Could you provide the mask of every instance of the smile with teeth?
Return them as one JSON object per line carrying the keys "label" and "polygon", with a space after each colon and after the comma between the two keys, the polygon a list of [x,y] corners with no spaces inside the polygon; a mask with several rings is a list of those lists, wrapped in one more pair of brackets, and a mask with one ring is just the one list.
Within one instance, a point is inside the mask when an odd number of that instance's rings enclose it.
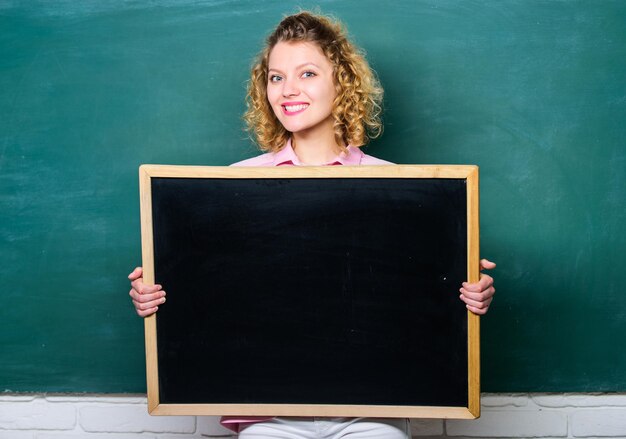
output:
{"label": "smile with teeth", "polygon": [[294,104],[296,103],[292,104],[283,104],[282,106],[286,114],[295,114],[304,111],[309,105],[310,104],[304,103],[300,103]]}

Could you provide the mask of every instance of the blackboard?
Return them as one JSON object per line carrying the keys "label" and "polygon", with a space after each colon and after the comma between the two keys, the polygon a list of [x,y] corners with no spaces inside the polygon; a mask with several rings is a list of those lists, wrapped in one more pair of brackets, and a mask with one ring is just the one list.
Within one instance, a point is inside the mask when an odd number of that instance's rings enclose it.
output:
{"label": "blackboard", "polygon": [[620,274],[626,265],[626,101],[623,94],[626,75],[626,2],[619,0],[417,0],[231,1],[203,0],[0,1],[0,280],[3,286],[0,319],[0,392],[142,393],[146,391],[143,326],[128,299],[128,273],[141,262],[137,169],[141,163],[224,166],[260,153],[242,130],[245,87],[251,60],[282,15],[315,6],[341,19],[376,71],[385,90],[383,136],[364,149],[368,154],[397,163],[479,164],[481,171],[481,255],[499,263],[493,274],[498,292],[490,312],[482,321],[482,391],[493,392],[626,392],[626,299]]}
{"label": "blackboard", "polygon": [[223,414],[348,416],[477,417],[479,365],[478,317],[468,312],[458,297],[458,285],[470,278],[477,278],[478,168],[469,166],[445,167],[394,166],[309,168],[246,168],[141,166],[143,247],[145,278],[166,286],[169,303],[146,322],[148,365],[150,410],[156,414]]}

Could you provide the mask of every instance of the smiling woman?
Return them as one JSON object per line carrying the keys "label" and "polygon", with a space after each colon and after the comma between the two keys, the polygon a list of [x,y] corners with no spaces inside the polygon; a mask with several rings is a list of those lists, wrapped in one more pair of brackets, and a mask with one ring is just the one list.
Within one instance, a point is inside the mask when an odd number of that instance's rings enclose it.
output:
{"label": "smiling woman", "polygon": [[[292,134],[292,145],[304,162],[323,165],[337,154],[338,146],[334,137],[332,113],[334,101],[337,95],[334,85],[333,66],[317,45],[305,42],[280,42],[272,50],[269,59],[267,97],[274,113],[283,127]],[[326,154],[318,157],[316,161],[308,160],[301,154],[314,157],[316,152]],[[319,142],[322,138],[325,147],[321,149]]]}
{"label": "smiling woman", "polygon": [[[267,94],[268,101],[281,125],[292,134],[292,145],[302,161],[312,164],[322,165],[330,161],[337,153],[339,149],[334,135],[332,113],[334,101],[337,95],[334,84],[333,66],[317,45],[306,42],[279,42],[272,50],[269,59]],[[323,138],[324,148],[320,148],[320,142]]]}
{"label": "smiling woman", "polygon": [[[306,155],[316,164],[328,163],[328,157],[347,152],[348,146],[361,147],[380,135],[383,129],[380,119],[383,90],[361,51],[350,42],[342,25],[326,17],[305,12],[286,17],[269,37],[252,70],[247,99],[248,109],[244,117],[250,130],[262,151],[279,152],[290,139],[298,151],[297,156]],[[331,103],[330,118],[326,125],[322,124],[314,135],[296,129],[297,127],[285,126],[287,113],[297,113],[304,109],[301,105],[311,104],[305,99],[299,99],[308,92],[312,93],[318,108],[322,102]],[[319,109],[315,112],[321,115],[329,108]],[[289,109],[281,107],[286,103],[291,104]]]}
{"label": "smiling woman", "polygon": [[[235,166],[361,165],[378,165],[391,163],[364,154],[359,148],[382,132],[380,117],[383,91],[363,55],[348,40],[341,24],[323,16],[304,12],[284,18],[268,39],[252,70],[247,99],[248,108],[244,116],[249,130],[265,154],[235,164]],[[401,419],[342,418],[338,419],[253,417],[230,416],[222,419],[224,425],[239,433],[241,439],[290,438],[340,438],[349,436],[354,439],[369,437],[388,439],[405,439],[409,437],[408,420]],[[139,267],[129,275],[132,287],[130,294],[139,316],[153,315],[165,300],[165,293],[160,285],[143,285],[142,271]],[[479,282],[460,286],[461,299],[470,311],[479,314],[486,313],[494,294],[493,279],[483,274]],[[480,268],[494,268],[495,264],[482,260]]]}

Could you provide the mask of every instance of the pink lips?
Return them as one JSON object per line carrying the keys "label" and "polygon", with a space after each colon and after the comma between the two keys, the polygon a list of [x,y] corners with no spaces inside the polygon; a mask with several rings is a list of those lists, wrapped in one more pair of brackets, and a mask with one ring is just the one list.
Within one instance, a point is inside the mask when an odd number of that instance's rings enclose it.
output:
{"label": "pink lips", "polygon": [[298,114],[302,112],[308,108],[309,104],[305,102],[288,102],[281,104],[281,106],[285,115],[290,116]]}

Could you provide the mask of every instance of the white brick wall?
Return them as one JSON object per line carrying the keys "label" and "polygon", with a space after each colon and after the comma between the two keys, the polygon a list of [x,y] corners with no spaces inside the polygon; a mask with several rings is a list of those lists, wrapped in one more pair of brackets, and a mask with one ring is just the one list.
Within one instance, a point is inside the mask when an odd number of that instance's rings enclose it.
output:
{"label": "white brick wall", "polygon": [[[147,414],[145,397],[136,395],[18,395],[0,394],[0,439],[181,439],[218,437],[235,439],[231,432],[220,426],[217,417],[152,417]],[[482,400],[482,417],[474,421],[450,420],[412,420],[412,432],[415,439],[453,438],[457,439],[474,438],[591,438],[626,438],[626,394],[484,394]]]}
{"label": "white brick wall", "polygon": [[80,438],[93,439],[185,439],[214,437],[233,438],[232,431],[222,428],[217,417],[207,417],[179,416],[173,417],[149,416],[147,412],[146,398],[142,396],[82,395],[6,395],[0,395],[0,439],[76,439]]}

